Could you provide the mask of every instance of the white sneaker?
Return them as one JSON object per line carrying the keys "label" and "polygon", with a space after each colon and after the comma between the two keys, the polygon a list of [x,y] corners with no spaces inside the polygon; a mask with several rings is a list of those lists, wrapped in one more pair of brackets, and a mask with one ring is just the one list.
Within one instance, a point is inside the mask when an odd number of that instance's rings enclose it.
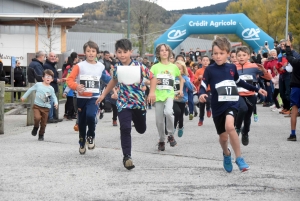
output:
{"label": "white sneaker", "polygon": [[277,107],[276,106],[275,104],[271,105],[270,108],[271,110]]}
{"label": "white sneaker", "polygon": [[283,109],[279,108],[273,108],[272,111],[275,112],[279,112]]}

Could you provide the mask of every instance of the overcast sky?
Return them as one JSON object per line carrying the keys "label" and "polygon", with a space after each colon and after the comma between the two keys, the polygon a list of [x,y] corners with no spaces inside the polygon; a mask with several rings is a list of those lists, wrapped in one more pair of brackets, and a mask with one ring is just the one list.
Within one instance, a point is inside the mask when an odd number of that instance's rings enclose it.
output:
{"label": "overcast sky", "polygon": [[[158,4],[167,10],[177,10],[182,9],[195,8],[199,6],[202,7],[223,2],[225,2],[228,0],[158,0]],[[96,0],[74,0],[70,1],[54,0],[45,0],[45,1],[53,3],[60,5],[64,7],[74,7],[84,4],[82,3],[87,3],[96,2]]]}

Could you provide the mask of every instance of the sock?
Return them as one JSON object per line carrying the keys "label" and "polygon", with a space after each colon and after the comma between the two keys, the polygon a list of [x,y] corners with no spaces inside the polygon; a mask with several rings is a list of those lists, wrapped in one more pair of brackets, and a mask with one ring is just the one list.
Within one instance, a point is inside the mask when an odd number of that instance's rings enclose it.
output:
{"label": "sock", "polygon": [[291,135],[296,135],[296,131],[295,130],[291,130]]}

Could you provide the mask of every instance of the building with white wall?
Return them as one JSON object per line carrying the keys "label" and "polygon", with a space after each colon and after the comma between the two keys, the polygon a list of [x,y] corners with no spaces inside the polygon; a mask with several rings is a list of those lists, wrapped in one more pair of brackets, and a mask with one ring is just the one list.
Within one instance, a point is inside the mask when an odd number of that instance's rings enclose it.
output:
{"label": "building with white wall", "polygon": [[51,12],[56,5],[42,0],[0,0],[0,58],[4,64],[4,66],[11,66],[11,57],[13,56],[20,60],[22,66],[26,66],[31,62],[31,58],[27,58],[27,53],[34,53],[40,50],[47,52],[52,51],[59,54],[67,51],[67,30],[77,23],[78,20],[82,18],[83,14],[72,13],[64,14]]}

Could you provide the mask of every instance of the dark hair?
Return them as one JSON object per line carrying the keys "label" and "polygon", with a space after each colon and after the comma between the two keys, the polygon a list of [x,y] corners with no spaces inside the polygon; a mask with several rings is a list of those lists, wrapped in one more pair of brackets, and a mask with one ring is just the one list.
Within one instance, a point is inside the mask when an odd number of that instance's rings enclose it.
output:
{"label": "dark hair", "polygon": [[210,59],[207,55],[203,55],[201,59],[206,58],[208,58],[210,61]]}
{"label": "dark hair", "polygon": [[262,55],[263,58],[268,58],[268,53],[266,52],[265,51]]}
{"label": "dark hair", "polygon": [[161,47],[164,46],[169,53],[168,56],[168,60],[170,59],[172,52],[172,50],[170,46],[166,44],[161,44],[157,45],[157,46],[155,50],[155,55],[158,60],[161,61],[160,54]]}
{"label": "dark hair", "polygon": [[121,49],[125,51],[132,50],[132,44],[130,40],[128,39],[121,39],[117,41],[116,40],[115,47],[115,51],[118,51],[116,50]]}
{"label": "dark hair", "polygon": [[186,66],[186,67],[190,67],[191,61],[187,61],[185,62]]}
{"label": "dark hair", "polygon": [[74,63],[74,61],[78,56],[78,54],[76,52],[72,52],[68,58],[67,63],[67,65],[70,65],[72,67]]}
{"label": "dark hair", "polygon": [[219,37],[219,36],[213,41],[212,46],[212,51],[215,45],[216,46],[223,51],[226,51],[228,53],[230,52],[231,46],[231,45],[228,39],[224,37]]}
{"label": "dark hair", "polygon": [[47,75],[51,75],[52,77],[53,78],[54,78],[54,74],[52,70],[48,69],[47,69],[43,71],[43,78],[47,73]]}
{"label": "dark hair", "polygon": [[96,49],[97,55],[100,51],[99,50],[99,45],[98,47],[97,43],[94,42],[90,40],[91,41],[86,42],[83,47],[84,54],[88,46],[89,47],[92,49]]}
{"label": "dark hair", "polygon": [[110,54],[109,51],[105,50],[103,53],[103,55]]}
{"label": "dark hair", "polygon": [[179,57],[183,58],[184,62],[185,61],[185,57],[182,55],[180,54],[176,56],[175,60],[179,59],[177,58]]}
{"label": "dark hair", "polygon": [[234,49],[232,49],[230,53],[230,54],[235,53],[236,53],[236,50]]}

